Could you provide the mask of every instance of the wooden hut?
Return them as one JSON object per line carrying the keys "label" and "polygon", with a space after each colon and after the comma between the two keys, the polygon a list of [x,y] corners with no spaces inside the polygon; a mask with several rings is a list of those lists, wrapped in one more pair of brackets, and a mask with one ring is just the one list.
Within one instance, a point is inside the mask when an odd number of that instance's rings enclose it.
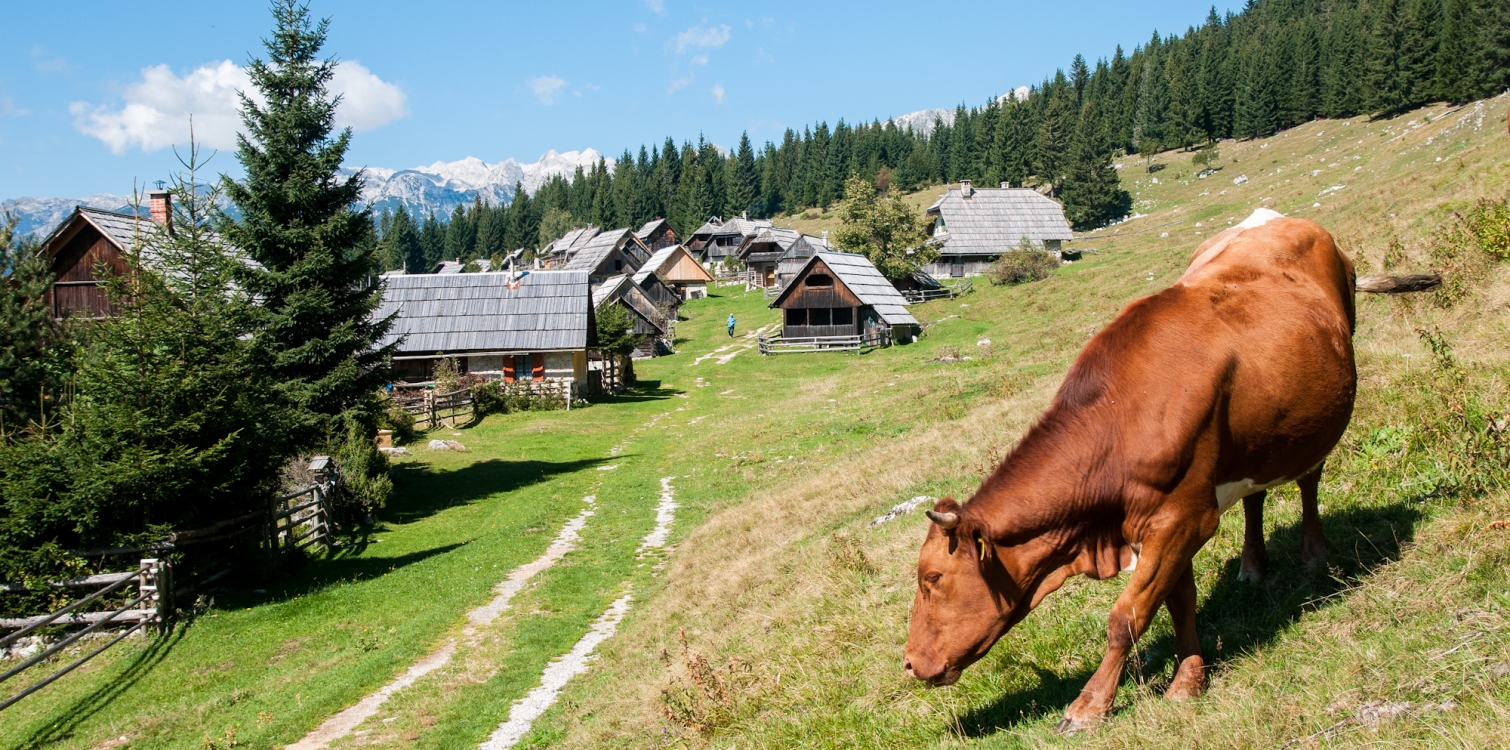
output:
{"label": "wooden hut", "polygon": [[785,287],[802,269],[810,258],[817,252],[828,251],[832,249],[826,239],[803,234],[800,242],[795,242],[783,252],[776,264],[775,276],[777,287]]}
{"label": "wooden hut", "polygon": [[585,228],[569,230],[565,235],[549,244],[538,253],[542,266],[547,269],[560,269],[566,266],[575,254],[579,250],[602,231],[598,228],[590,226]]}
{"label": "wooden hut", "polygon": [[120,275],[128,271],[127,256],[152,228],[152,222],[167,223],[171,215],[171,193],[166,190],[155,190],[148,193],[151,219],[132,214],[101,210],[78,205],[41,243],[55,280],[46,295],[54,316],[99,319],[113,315],[115,310],[104,287],[101,273]]}
{"label": "wooden hut", "polygon": [[724,221],[715,215],[691,235],[686,244],[687,250],[700,261],[712,265],[722,264],[738,256],[741,250],[763,229],[773,228],[773,223],[767,220],[754,220],[742,217]]}
{"label": "wooden hut", "polygon": [[429,381],[435,363],[442,358],[454,358],[462,372],[505,381],[558,381],[581,384],[588,381],[587,351],[597,343],[588,274],[583,271],[535,271],[522,273],[502,272],[447,274],[385,275],[383,301],[373,316],[379,320],[396,313],[393,327],[381,344],[396,344],[394,363],[400,380]]}
{"label": "wooden hut", "polygon": [[673,316],[675,310],[682,301],[681,295],[670,285],[653,272],[648,263],[632,275],[633,280],[650,301],[658,309],[671,309]]}
{"label": "wooden hut", "polygon": [[636,232],[636,236],[644,247],[652,253],[664,248],[680,244],[680,237],[666,219],[657,218],[644,225]]}
{"label": "wooden hut", "polygon": [[628,311],[634,321],[634,332],[643,337],[640,344],[630,355],[634,360],[653,357],[662,352],[671,352],[671,342],[668,338],[668,325],[654,304],[629,275],[617,275],[592,288],[594,310],[605,304],[618,304]]}
{"label": "wooden hut", "polygon": [[864,255],[823,251],[815,253],[769,306],[784,310],[782,339],[815,339],[858,336],[883,345],[891,342],[906,343],[912,340],[920,328],[918,321],[907,311],[906,300]]}
{"label": "wooden hut", "polygon": [[644,248],[631,230],[627,229],[601,231],[589,240],[572,250],[571,256],[563,270],[579,270],[588,272],[593,284],[601,283],[611,276],[634,273],[647,261],[651,253]]}
{"label": "wooden hut", "polygon": [[1035,246],[1058,253],[1063,243],[1074,238],[1059,203],[1030,189],[1004,187],[997,189],[975,189],[965,180],[958,189],[951,189],[928,208],[925,215],[932,221],[927,230],[940,253],[938,259],[922,269],[933,277],[959,277],[984,273],[1001,254],[1018,249],[1024,237]]}
{"label": "wooden hut", "polygon": [[712,275],[682,246],[677,245],[656,251],[641,268],[642,272],[648,269],[668,285],[684,300],[705,298],[707,294],[707,285],[713,281]]}

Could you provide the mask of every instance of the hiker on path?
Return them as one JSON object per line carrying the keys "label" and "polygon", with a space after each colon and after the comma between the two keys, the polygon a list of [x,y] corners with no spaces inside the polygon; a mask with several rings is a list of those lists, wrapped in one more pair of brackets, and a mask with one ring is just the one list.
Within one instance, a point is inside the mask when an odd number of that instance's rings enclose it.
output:
{"label": "hiker on path", "polygon": [[736,324],[736,316],[731,312],[727,320],[727,329],[729,337],[733,338]]}

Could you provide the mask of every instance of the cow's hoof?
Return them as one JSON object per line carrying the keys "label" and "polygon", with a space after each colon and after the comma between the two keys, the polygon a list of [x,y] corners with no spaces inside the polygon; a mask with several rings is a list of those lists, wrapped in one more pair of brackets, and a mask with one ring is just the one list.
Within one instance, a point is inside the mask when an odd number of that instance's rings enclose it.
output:
{"label": "cow's hoof", "polygon": [[1256,585],[1262,582],[1264,575],[1262,569],[1245,565],[1241,567],[1237,577],[1240,582]]}
{"label": "cow's hoof", "polygon": [[1081,732],[1090,730],[1094,725],[1066,717],[1055,727],[1058,734],[1067,736]]}
{"label": "cow's hoof", "polygon": [[1177,702],[1186,702],[1199,698],[1204,692],[1205,684],[1203,664],[1199,658],[1191,658],[1179,669],[1165,693],[1165,697],[1169,700]]}
{"label": "cow's hoof", "polygon": [[1324,544],[1305,544],[1303,541],[1302,548],[1302,562],[1305,568],[1310,570],[1325,569],[1328,557],[1328,550]]}

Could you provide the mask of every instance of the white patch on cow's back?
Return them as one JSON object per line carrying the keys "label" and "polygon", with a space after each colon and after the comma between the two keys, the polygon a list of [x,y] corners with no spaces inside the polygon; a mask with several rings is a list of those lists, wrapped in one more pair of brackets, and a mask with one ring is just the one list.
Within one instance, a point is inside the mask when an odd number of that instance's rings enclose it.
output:
{"label": "white patch on cow's back", "polygon": [[1268,208],[1258,208],[1247,218],[1243,221],[1237,224],[1235,228],[1242,229],[1246,229],[1258,227],[1278,218],[1284,218],[1283,214]]}
{"label": "white patch on cow's back", "polygon": [[1225,513],[1241,499],[1249,495],[1262,491],[1293,481],[1293,479],[1281,479],[1263,484],[1256,484],[1254,479],[1244,479],[1238,481],[1221,484],[1216,487],[1215,496],[1219,509],[1219,513]]}

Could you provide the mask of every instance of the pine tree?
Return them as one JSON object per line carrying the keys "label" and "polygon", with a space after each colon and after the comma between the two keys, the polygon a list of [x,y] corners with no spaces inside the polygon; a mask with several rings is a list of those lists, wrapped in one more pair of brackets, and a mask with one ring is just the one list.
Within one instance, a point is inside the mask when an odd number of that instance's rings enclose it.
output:
{"label": "pine tree", "polygon": [[1065,215],[1077,231],[1092,229],[1127,215],[1132,207],[1131,195],[1120,186],[1119,176],[1113,166],[1102,123],[1094,102],[1088,102],[1082,109],[1068,157],[1067,173],[1062,190]]}
{"label": "pine tree", "polygon": [[1406,52],[1403,48],[1404,37],[1400,9],[1400,0],[1381,0],[1377,6],[1372,6],[1373,16],[1367,47],[1366,80],[1369,94],[1367,107],[1377,113],[1396,114],[1410,107],[1410,86],[1405,68]]}
{"label": "pine tree", "polygon": [[439,263],[441,259],[445,258],[445,226],[441,224],[432,210],[427,216],[420,229],[420,243],[422,255],[431,263]]}
{"label": "pine tree", "polygon": [[53,277],[41,244],[15,235],[16,217],[5,211],[0,216],[0,280],[0,328],[0,443],[6,435],[45,418],[50,411],[55,411],[70,353],[63,327],[54,318],[47,296]]}
{"label": "pine tree", "polygon": [[[446,228],[444,248],[444,257],[455,258],[469,257],[472,253],[473,241],[473,215],[468,213],[465,206],[459,205],[452,211],[449,223]],[[388,231],[384,229],[385,237]]]}
{"label": "pine tree", "polygon": [[1039,127],[1036,148],[1038,158],[1035,168],[1038,179],[1050,186],[1049,194],[1057,196],[1058,189],[1063,181],[1063,172],[1068,151],[1070,131],[1073,125],[1072,92],[1059,86],[1049,100]]}
{"label": "pine tree", "polygon": [[401,205],[393,216],[382,241],[384,256],[394,260],[409,274],[431,273],[435,267],[425,256],[420,234],[406,208]]}
{"label": "pine tree", "polygon": [[386,363],[393,347],[379,345],[392,321],[371,318],[381,299],[376,256],[360,250],[372,224],[368,210],[359,209],[363,172],[342,178],[340,171],[351,137],[350,128],[334,134],[336,100],[327,92],[336,61],[317,59],[328,31],[328,20],[312,24],[308,9],[294,0],[277,0],[272,8],[276,26],[272,39],[264,40],[268,60],[252,59],[247,71],[264,104],[244,93],[240,95],[244,133],[238,135],[238,158],[245,172],[245,181],[223,180],[225,193],[241,214],[237,220],[224,222],[223,236],[260,265],[239,267],[243,287],[262,302],[256,343],[265,353],[264,365],[276,376],[286,397],[302,412],[308,444],[336,431],[336,417],[349,409],[372,407],[377,389],[387,378]]}
{"label": "pine tree", "polygon": [[736,152],[729,161],[731,173],[727,181],[728,191],[728,199],[725,210],[728,215],[735,216],[753,208],[756,201],[759,184],[754,151],[747,133],[743,133]]}

